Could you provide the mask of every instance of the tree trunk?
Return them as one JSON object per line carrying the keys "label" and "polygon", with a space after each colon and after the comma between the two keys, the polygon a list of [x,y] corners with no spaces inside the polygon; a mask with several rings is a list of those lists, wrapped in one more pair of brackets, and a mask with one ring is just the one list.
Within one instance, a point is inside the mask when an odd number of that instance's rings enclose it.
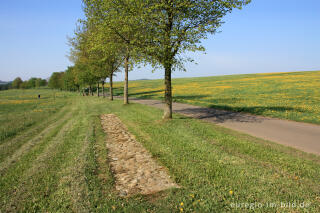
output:
{"label": "tree trunk", "polygon": [[128,95],[128,80],[129,64],[129,50],[127,47],[127,51],[125,59],[125,75],[124,90],[124,104],[129,104]]}
{"label": "tree trunk", "polygon": [[163,119],[171,119],[172,117],[172,94],[171,77],[171,65],[167,65],[165,68],[165,105]]}
{"label": "tree trunk", "polygon": [[104,86],[105,82],[103,80],[102,83],[102,96],[104,99],[105,95]]}
{"label": "tree trunk", "polygon": [[110,100],[113,101],[113,74],[111,73],[109,78],[110,80],[110,84],[109,87],[110,85],[109,89],[110,95]]}
{"label": "tree trunk", "polygon": [[100,97],[99,88],[99,81],[97,84],[97,96]]}
{"label": "tree trunk", "polygon": [[89,87],[89,95],[94,96],[93,91],[91,85]]}
{"label": "tree trunk", "polygon": [[172,119],[172,95],[171,76],[172,66],[174,57],[174,53],[172,51],[172,41],[171,43],[173,24],[173,14],[171,6],[170,7],[167,11],[167,22],[165,30],[165,55],[164,59],[165,59],[163,64],[165,69],[165,103],[163,119]]}

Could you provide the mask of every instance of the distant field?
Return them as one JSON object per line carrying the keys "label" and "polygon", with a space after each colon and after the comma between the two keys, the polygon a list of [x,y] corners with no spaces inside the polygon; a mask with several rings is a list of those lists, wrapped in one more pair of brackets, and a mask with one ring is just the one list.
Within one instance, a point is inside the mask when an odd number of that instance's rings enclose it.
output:
{"label": "distant field", "polygon": [[[75,93],[59,92],[48,90],[13,90],[0,92],[0,114],[2,133],[0,144],[0,212],[251,212],[320,212],[319,178],[320,157],[245,135],[208,123],[174,114],[174,119],[165,122],[161,120],[162,110],[138,104],[123,105],[121,99],[111,102],[106,99],[95,97],[83,97]],[[159,163],[167,168],[171,178],[182,187],[148,196],[139,195],[128,198],[121,198],[115,190],[113,175],[109,167],[106,144],[106,136],[101,127],[99,116],[108,113],[115,113]],[[305,208],[281,208],[281,202],[286,203],[304,204]],[[39,92],[44,98],[37,100]],[[264,207],[256,207],[260,202]],[[272,202],[274,207],[267,207]],[[238,206],[247,204],[251,206]]]}
{"label": "distant field", "polygon": [[[67,104],[68,100],[66,96],[74,95],[73,94],[61,92],[54,92],[49,89],[43,89],[41,90],[9,90],[0,92],[0,124],[1,122],[0,131],[0,142],[6,138],[16,135],[19,132],[31,126],[44,121],[49,117],[59,111],[63,106]],[[39,99],[37,98],[40,93],[41,98]]]}
{"label": "distant field", "polygon": [[[320,71],[314,71],[312,72],[271,73],[263,74],[231,75],[227,76],[204,77],[194,78],[173,79],[173,89],[174,101],[209,107],[229,110],[241,112],[247,112],[259,115],[274,117],[298,121],[320,124]],[[164,93],[163,80],[144,80],[142,81],[131,81],[129,84],[129,94],[134,97],[150,99],[163,99]],[[115,83],[117,93],[122,95],[122,83]]]}

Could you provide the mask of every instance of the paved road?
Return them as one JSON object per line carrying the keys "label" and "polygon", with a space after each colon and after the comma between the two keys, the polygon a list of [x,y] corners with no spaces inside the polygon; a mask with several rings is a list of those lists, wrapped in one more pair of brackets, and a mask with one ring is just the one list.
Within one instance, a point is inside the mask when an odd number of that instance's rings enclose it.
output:
{"label": "paved road", "polygon": [[[316,125],[273,118],[269,118],[242,113],[226,111],[202,107],[179,103],[173,103],[173,111],[194,118],[206,120],[237,131],[242,132],[261,138],[281,144],[293,147],[309,153],[320,154],[320,125]],[[163,109],[164,104],[158,100],[152,100],[130,99],[133,102],[147,105]]]}

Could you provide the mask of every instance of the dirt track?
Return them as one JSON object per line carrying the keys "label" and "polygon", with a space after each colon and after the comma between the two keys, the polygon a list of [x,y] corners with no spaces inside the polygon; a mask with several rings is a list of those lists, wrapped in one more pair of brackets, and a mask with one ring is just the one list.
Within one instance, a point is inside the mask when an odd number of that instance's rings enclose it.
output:
{"label": "dirt track", "polygon": [[[273,118],[269,118],[242,113],[226,111],[202,107],[179,103],[173,103],[173,111],[176,113],[180,113],[187,116],[212,122],[224,127],[228,128],[254,136],[288,146],[296,148],[309,153],[320,154],[320,125],[316,125]],[[131,99],[132,102],[143,104],[162,109],[164,105],[160,100],[153,100]]]}
{"label": "dirt track", "polygon": [[171,188],[175,188],[178,187],[170,178],[164,167],[158,165],[151,155],[140,143],[136,141],[134,136],[130,134],[119,118],[111,113],[106,115],[101,115],[101,120],[102,126],[108,137],[107,142],[108,152],[110,164],[116,179],[116,189],[119,193],[120,196],[129,196],[133,194],[150,194]]}

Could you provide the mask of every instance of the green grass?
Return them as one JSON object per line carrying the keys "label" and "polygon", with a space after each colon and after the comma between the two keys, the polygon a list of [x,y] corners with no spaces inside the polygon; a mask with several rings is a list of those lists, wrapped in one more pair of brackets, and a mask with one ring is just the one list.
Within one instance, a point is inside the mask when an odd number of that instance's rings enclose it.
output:
{"label": "green grass", "polygon": [[[310,123],[320,124],[320,71],[312,72],[271,73],[261,74],[256,74],[236,75],[194,78],[189,78],[173,79],[173,101],[208,107],[228,110],[240,112],[246,112],[254,114]],[[143,80],[141,81],[131,81],[129,84],[129,92],[130,96],[134,97],[152,99],[163,99],[164,95],[164,85],[163,80]],[[118,95],[122,95],[122,83],[116,83],[117,90],[115,90]]]}
{"label": "green grass", "polygon": [[[67,96],[73,96],[73,94],[45,89],[38,90],[9,90],[0,92],[0,124],[1,122],[0,131],[0,143],[5,139],[12,136],[16,135],[18,132],[28,128],[29,127],[35,125],[40,121],[45,120],[58,111],[65,105],[69,99],[66,99]],[[39,100],[37,95],[40,94],[41,98]],[[46,127],[43,126],[39,128]]]}
{"label": "green grass", "polygon": [[[75,94],[60,92],[55,101],[50,90],[40,91],[49,93],[42,103],[50,103],[55,110],[45,116],[38,114],[29,115],[34,124],[15,131],[15,135],[5,135],[0,145],[0,211],[45,212],[179,212],[181,207],[186,212],[316,212],[320,212],[320,187],[319,183],[320,171],[320,157],[232,131],[206,122],[175,115],[173,121],[161,121],[162,111],[154,108],[138,104],[122,105],[122,101],[111,102],[103,98],[91,97],[82,97]],[[182,188],[175,189],[148,196],[139,195],[129,198],[119,198],[114,188],[114,180],[108,164],[105,135],[101,127],[99,117],[103,113],[113,113],[119,116],[128,128],[151,153],[159,163],[167,167],[171,176]],[[232,203],[256,203],[264,204],[285,202],[310,203],[307,209],[274,208],[231,208]],[[26,96],[37,94],[37,90],[11,91],[0,93],[1,98],[13,100],[17,97],[21,100]],[[22,109],[12,104],[11,108],[0,108],[2,120],[4,112],[18,120],[23,113]],[[33,109],[38,103],[33,101],[26,110]]]}

